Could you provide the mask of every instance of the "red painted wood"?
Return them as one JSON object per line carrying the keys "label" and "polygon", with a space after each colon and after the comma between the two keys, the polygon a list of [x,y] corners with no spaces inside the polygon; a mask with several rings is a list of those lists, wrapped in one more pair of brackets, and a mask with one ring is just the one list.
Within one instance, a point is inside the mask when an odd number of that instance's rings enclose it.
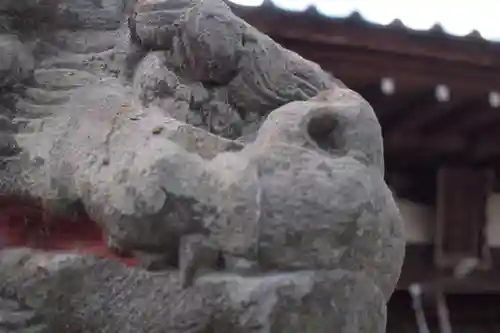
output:
{"label": "red painted wood", "polygon": [[50,251],[55,250],[75,250],[79,252],[94,254],[103,257],[119,260],[129,265],[136,265],[135,259],[118,257],[107,248],[105,240],[105,236],[102,231],[95,222],[87,218],[61,218],[49,217],[39,208],[29,204],[10,202],[9,204],[0,206],[0,245],[3,247],[26,247]]}

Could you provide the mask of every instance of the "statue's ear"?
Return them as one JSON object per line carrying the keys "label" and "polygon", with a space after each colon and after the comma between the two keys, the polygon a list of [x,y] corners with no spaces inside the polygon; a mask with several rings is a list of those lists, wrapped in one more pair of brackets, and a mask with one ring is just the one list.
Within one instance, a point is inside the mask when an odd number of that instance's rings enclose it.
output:
{"label": "statue's ear", "polygon": [[260,129],[255,144],[280,143],[288,143],[298,145],[307,148],[314,148],[324,150],[336,156],[351,156],[367,166],[373,166],[377,168],[383,173],[384,168],[382,135],[380,125],[371,106],[358,94],[346,88],[337,88],[333,90],[325,91],[306,102],[293,102],[273,111],[268,117]]}

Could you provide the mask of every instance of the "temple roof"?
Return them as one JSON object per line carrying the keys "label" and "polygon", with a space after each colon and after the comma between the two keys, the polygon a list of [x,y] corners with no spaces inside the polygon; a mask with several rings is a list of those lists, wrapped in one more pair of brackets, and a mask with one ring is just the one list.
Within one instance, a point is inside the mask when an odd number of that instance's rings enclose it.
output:
{"label": "temple roof", "polygon": [[299,12],[314,11],[319,15],[335,19],[352,19],[366,22],[372,24],[386,26],[398,26],[402,28],[420,31],[434,31],[453,36],[470,36],[500,43],[500,30],[498,26],[496,16],[500,9],[500,3],[489,0],[477,0],[473,2],[465,1],[442,0],[436,1],[403,1],[381,0],[374,1],[360,0],[228,0],[232,3],[249,7],[272,6],[285,11]]}

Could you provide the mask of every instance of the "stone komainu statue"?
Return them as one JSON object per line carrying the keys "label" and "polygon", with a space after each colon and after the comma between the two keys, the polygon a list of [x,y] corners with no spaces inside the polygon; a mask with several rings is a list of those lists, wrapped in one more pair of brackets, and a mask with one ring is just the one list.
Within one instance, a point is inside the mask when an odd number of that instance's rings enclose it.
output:
{"label": "stone komainu statue", "polygon": [[68,215],[76,203],[107,233],[109,247],[121,255],[133,255],[140,267],[129,268],[118,261],[70,252],[47,252],[26,248],[7,248],[0,252],[0,332],[75,332],[270,333],[286,332],[309,333],[382,333],[385,329],[385,305],[397,282],[404,255],[401,217],[385,181],[381,129],[373,110],[365,100],[311,62],[282,47],[233,14],[223,0],[56,0],[1,0],[0,9],[0,198],[40,199],[47,211]]}

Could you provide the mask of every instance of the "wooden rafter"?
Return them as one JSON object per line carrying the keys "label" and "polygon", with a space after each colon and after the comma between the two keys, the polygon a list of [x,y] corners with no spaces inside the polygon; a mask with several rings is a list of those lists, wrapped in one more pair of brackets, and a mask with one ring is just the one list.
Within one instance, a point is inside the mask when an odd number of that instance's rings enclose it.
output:
{"label": "wooden rafter", "polygon": [[449,107],[451,103],[447,101],[440,102],[436,97],[435,87],[428,87],[422,91],[417,91],[410,97],[406,99],[405,103],[395,110],[391,116],[383,120],[385,131],[390,132],[395,130],[404,133],[406,135],[419,129],[422,124],[432,115],[441,113],[441,111]]}
{"label": "wooden rafter", "polygon": [[397,133],[397,135],[390,135],[385,138],[384,146],[387,151],[394,152],[407,152],[414,155],[417,150],[421,150],[422,154],[428,153],[445,154],[454,154],[462,152],[466,146],[466,141],[460,137],[447,137],[442,139],[433,137],[424,137],[420,135],[412,133]]}
{"label": "wooden rafter", "polygon": [[432,98],[429,99],[426,93],[428,89],[425,85],[421,86],[400,82],[390,76],[389,78],[394,86],[394,92],[391,94],[387,94],[383,92],[381,87],[383,78],[379,78],[377,84],[372,84],[359,88],[358,92],[372,105],[378,117],[384,124],[384,130],[386,129],[387,121],[398,117],[405,114],[412,106],[414,102],[419,102],[423,104],[433,102]]}
{"label": "wooden rafter", "polygon": [[491,123],[488,127],[483,127],[483,132],[476,132],[474,137],[473,154],[474,161],[478,163],[482,163],[489,162],[493,164],[500,165],[500,163],[495,163],[494,161],[500,162],[500,153],[498,148],[500,145],[500,132],[497,130],[500,126],[500,121]]}
{"label": "wooden rafter", "polygon": [[491,117],[490,117],[488,122],[483,123],[481,127],[470,128],[466,135],[474,136],[483,140],[483,142],[485,138],[487,140],[494,139],[498,140],[499,138],[498,134],[500,134],[500,115],[499,117],[500,110],[495,108],[493,112],[490,113]]}
{"label": "wooden rafter", "polygon": [[443,114],[442,114],[440,118],[437,117],[423,126],[423,132],[427,134],[439,134],[440,137],[452,135],[467,135],[471,131],[482,127],[486,124],[491,121],[491,107],[485,97],[481,96],[479,97],[473,97],[469,99],[463,99],[463,101]]}
{"label": "wooden rafter", "polygon": [[447,102],[437,102],[430,106],[422,106],[419,110],[420,112],[409,115],[393,126],[394,131],[401,133],[407,133],[410,131],[417,131],[426,135],[434,132],[428,130],[428,128],[435,128],[435,132],[440,134],[441,137],[443,137],[441,130],[440,124],[446,124],[446,126],[453,127],[455,120],[453,116],[457,116],[470,110],[474,106],[465,98],[453,98]]}

